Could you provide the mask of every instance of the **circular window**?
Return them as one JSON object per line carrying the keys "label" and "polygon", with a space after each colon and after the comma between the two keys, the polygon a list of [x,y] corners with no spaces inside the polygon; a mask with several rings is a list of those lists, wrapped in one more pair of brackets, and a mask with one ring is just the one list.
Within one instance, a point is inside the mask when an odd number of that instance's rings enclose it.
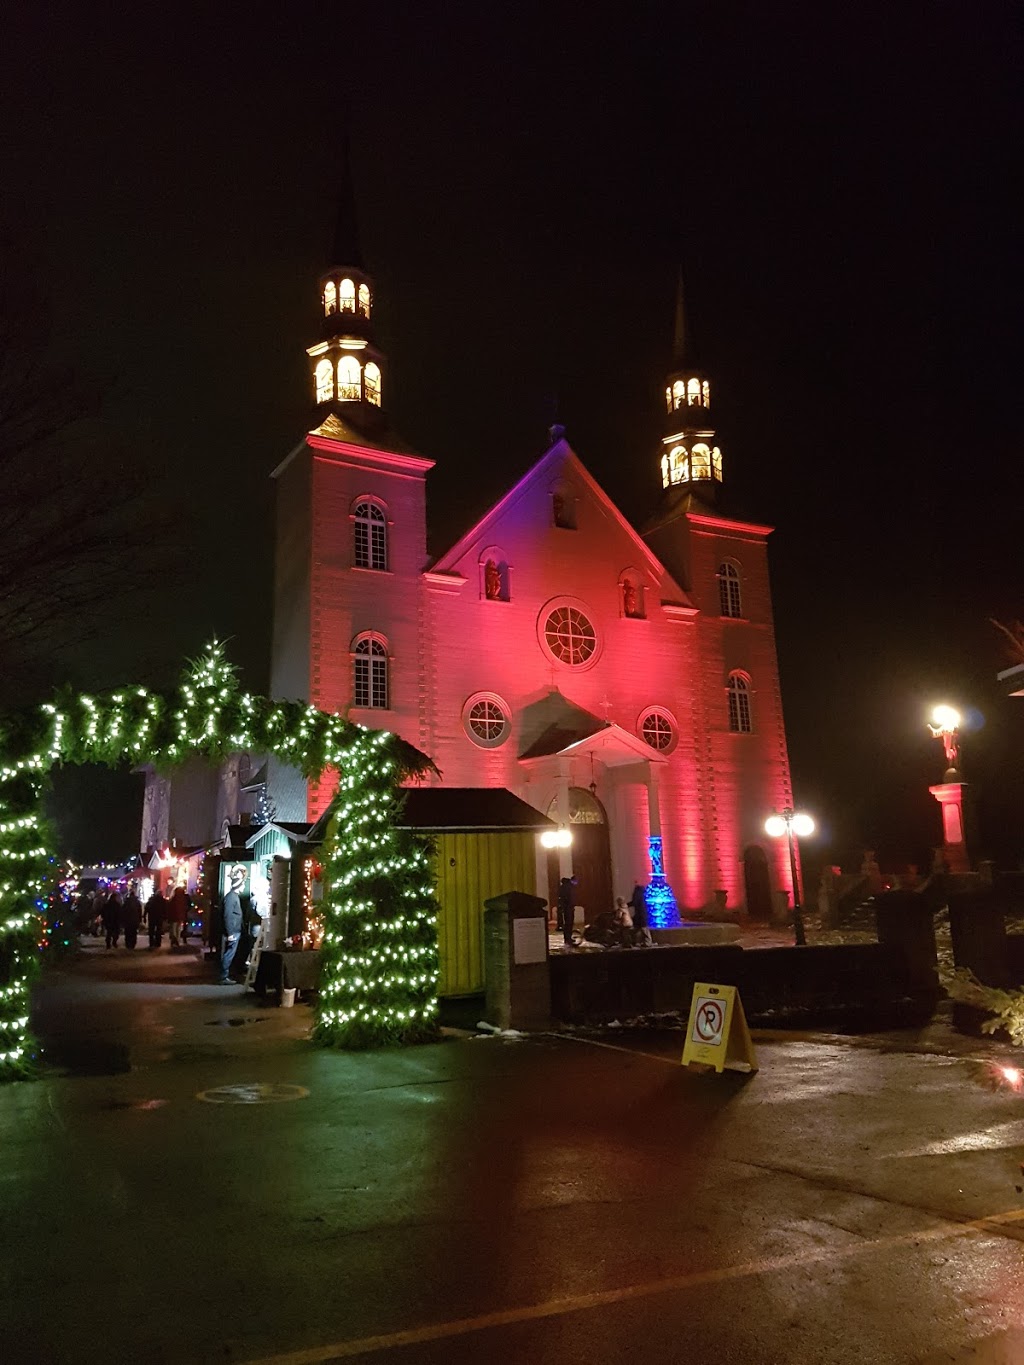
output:
{"label": "circular window", "polygon": [[571,666],[579,666],[588,662],[595,653],[597,645],[596,631],[587,616],[576,607],[566,605],[555,608],[548,616],[544,625],[544,638],[550,652],[559,661]]}
{"label": "circular window", "polygon": [[649,746],[660,752],[668,752],[675,746],[677,734],[675,724],[671,716],[662,709],[651,708],[642,714],[638,728],[640,735]]}
{"label": "circular window", "polygon": [[463,709],[463,723],[469,738],[482,747],[497,747],[509,736],[510,724],[508,708],[501,698],[489,693],[479,693],[469,698]]}

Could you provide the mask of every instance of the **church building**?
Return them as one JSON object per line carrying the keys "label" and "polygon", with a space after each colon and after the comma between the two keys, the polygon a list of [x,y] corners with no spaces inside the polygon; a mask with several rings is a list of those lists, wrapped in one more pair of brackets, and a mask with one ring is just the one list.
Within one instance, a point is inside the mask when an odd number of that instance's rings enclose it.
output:
{"label": "church building", "polygon": [[[277,517],[271,692],[398,733],[434,759],[444,787],[507,789],[560,826],[559,847],[537,851],[537,891],[551,897],[559,876],[574,875],[588,920],[643,882],[657,923],[718,906],[766,912],[770,887],[789,887],[783,851],[763,834],[764,817],[792,801],[773,624],[765,526],[734,519],[719,508],[728,464],[714,438],[712,379],[691,360],[679,305],[674,350],[663,387],[663,438],[655,450],[623,452],[625,464],[647,458],[660,476],[660,495],[645,526],[633,527],[594,478],[559,426],[534,466],[438,558],[427,554],[428,480],[434,463],[401,440],[388,425],[389,368],[375,336],[376,291],[359,246],[351,202],[344,203],[331,263],[316,287],[317,324],[308,351],[313,427],[275,470]],[[280,820],[314,821],[328,805],[333,787],[270,764],[269,793]]]}

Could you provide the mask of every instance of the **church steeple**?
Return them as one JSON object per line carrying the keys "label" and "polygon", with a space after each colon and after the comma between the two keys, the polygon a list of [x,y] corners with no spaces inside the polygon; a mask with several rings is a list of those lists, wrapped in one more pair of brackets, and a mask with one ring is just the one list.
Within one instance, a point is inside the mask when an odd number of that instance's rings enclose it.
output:
{"label": "church steeple", "polygon": [[665,380],[665,398],[666,410],[663,428],[661,466],[662,487],[665,491],[679,489],[696,493],[711,502],[722,480],[722,459],[719,447],[713,444],[715,432],[711,423],[710,402],[710,383],[704,371],[696,362],[693,344],[686,323],[682,272],[680,271],[677,286],[674,335],[671,368]]}
{"label": "church steeple", "polygon": [[310,358],[312,386],[317,417],[321,423],[330,412],[357,428],[377,429],[383,426],[384,358],[374,342],[371,320],[374,303],[374,284],[364,265],[359,236],[352,177],[349,141],[346,132],[342,149],[342,172],[338,214],[330,261],[319,282],[321,319],[320,340],[306,351]]}

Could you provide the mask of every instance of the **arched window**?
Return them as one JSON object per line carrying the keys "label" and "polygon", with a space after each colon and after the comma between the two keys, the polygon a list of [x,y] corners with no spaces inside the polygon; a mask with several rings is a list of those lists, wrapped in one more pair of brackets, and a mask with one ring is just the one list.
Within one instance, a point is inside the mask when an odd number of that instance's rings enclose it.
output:
{"label": "arched window", "polygon": [[380,636],[366,634],[357,641],[354,652],[354,706],[363,708],[388,709],[389,704],[388,685],[388,661],[386,644]]}
{"label": "arched window", "polygon": [[702,383],[702,391],[703,405],[708,408],[710,404],[709,391],[709,382],[705,379]]}
{"label": "arched window", "polygon": [[728,697],[729,731],[735,733],[752,733],[750,690],[749,681],[742,673],[733,673],[729,676],[727,690]]}
{"label": "arched window", "polygon": [[334,395],[334,374],[332,362],[325,358],[318,362],[314,370],[315,380],[316,403],[320,403],[331,400]]}
{"label": "arched window", "polygon": [[687,406],[700,405],[701,388],[699,379],[695,378],[690,378],[687,382]]}
{"label": "arched window", "polygon": [[672,412],[672,391],[671,386],[667,386],[665,391],[667,411]]}
{"label": "arched window", "polygon": [[710,450],[707,444],[702,442],[696,442],[692,448],[691,455],[691,477],[695,480],[709,480],[711,475],[710,460]]}
{"label": "arched window", "polygon": [[369,318],[370,314],[370,292],[368,287],[365,283],[361,283],[358,289],[358,312],[364,317]]}
{"label": "arched window", "polygon": [[676,446],[669,452],[670,474],[670,480],[672,484],[683,483],[689,481],[689,469],[688,450],[683,446]]}
{"label": "arched window", "polygon": [[338,363],[338,399],[348,401],[361,399],[360,367],[358,361],[352,355],[345,355]]}
{"label": "arched window", "polygon": [[717,574],[719,590],[720,616],[737,619],[742,617],[741,584],[738,570],[732,563],[724,562],[718,566]]}
{"label": "arched window", "polygon": [[388,566],[387,559],[387,524],[384,512],[374,502],[362,501],[356,507],[353,515],[354,531],[354,562],[357,567],[386,571]]}
{"label": "arched window", "polygon": [[345,278],[341,281],[340,288],[340,310],[343,312],[355,312],[355,286],[353,280]]}
{"label": "arched window", "polygon": [[672,386],[673,400],[673,409],[678,409],[685,403],[685,386],[683,380],[676,380]]}
{"label": "arched window", "polygon": [[381,403],[381,372],[378,366],[373,362],[368,362],[364,369],[364,380],[366,401],[379,407]]}
{"label": "arched window", "polygon": [[332,281],[326,284],[324,290],[324,303],[325,315],[331,315],[337,311],[337,293],[335,283]]}
{"label": "arched window", "polygon": [[671,482],[670,475],[670,467],[669,458],[666,453],[662,458],[661,463],[661,467],[663,484],[663,488],[668,488]]}
{"label": "arched window", "polygon": [[712,447],[711,456],[712,478],[720,482],[722,481],[722,456],[719,446]]}

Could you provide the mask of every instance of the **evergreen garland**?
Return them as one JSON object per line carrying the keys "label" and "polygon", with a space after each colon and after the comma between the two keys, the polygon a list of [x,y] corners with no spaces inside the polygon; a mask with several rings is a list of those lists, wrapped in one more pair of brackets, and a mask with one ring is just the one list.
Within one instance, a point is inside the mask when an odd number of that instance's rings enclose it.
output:
{"label": "evergreen garland", "polygon": [[418,1040],[435,1032],[437,976],[436,903],[430,883],[427,844],[396,825],[402,780],[434,767],[427,757],[395,735],[366,728],[302,703],[276,701],[242,692],[221,645],[215,641],[188,667],[176,692],[164,695],[135,686],[100,696],[67,697],[0,722],[0,1030],[0,1081],[31,1075],[33,1046],[28,1034],[29,981],[38,964],[38,926],[52,860],[40,805],[48,769],[60,762],[149,762],[166,772],[196,754],[214,762],[240,750],[270,753],[299,769],[308,780],[336,768],[341,778],[326,866],[323,960],[315,1035],[323,1043],[346,1047]]}

